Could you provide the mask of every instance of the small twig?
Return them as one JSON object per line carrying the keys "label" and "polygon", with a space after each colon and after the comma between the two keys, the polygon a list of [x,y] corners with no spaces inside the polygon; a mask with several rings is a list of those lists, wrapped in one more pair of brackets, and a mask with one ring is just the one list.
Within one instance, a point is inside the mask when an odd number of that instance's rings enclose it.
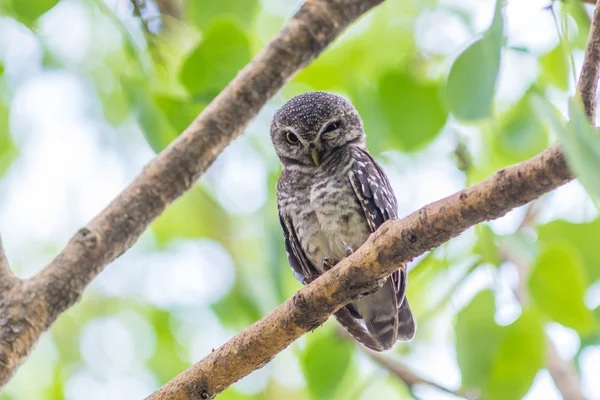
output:
{"label": "small twig", "polygon": [[595,122],[596,97],[600,67],[600,2],[598,2],[594,10],[582,68],[578,84],[577,91],[581,98],[587,115],[591,122]]}
{"label": "small twig", "polygon": [[[562,395],[564,400],[585,400],[585,396],[582,393],[579,374],[575,368],[569,361],[561,359],[558,355],[555,346],[550,337],[547,336],[547,355],[546,366],[557,388]],[[517,269],[519,278],[518,286],[514,290],[515,297],[524,308],[530,301],[527,289],[527,281],[531,268],[531,264],[526,260],[517,256],[505,246],[501,246],[500,251],[501,257],[506,261],[513,263]],[[526,226],[525,220],[530,219],[529,223],[534,222],[529,213],[526,214],[520,226]]]}
{"label": "small twig", "polygon": [[537,200],[530,203],[529,204],[526,209],[525,214],[523,218],[516,231],[521,231],[525,228],[531,226],[533,222],[537,216],[539,209],[537,206]]}
{"label": "small twig", "polygon": [[131,5],[132,4],[134,12],[134,16],[139,17],[140,20],[142,24],[145,35],[149,35],[154,36],[154,34],[149,28],[148,22],[144,16],[141,8],[145,8],[145,4],[140,4],[139,1],[141,0],[130,0]]}
{"label": "small twig", "polygon": [[13,282],[16,280],[16,276],[12,272],[10,268],[8,260],[5,254],[3,246],[1,236],[0,239],[0,293],[7,289],[11,287]]}
{"label": "small twig", "polygon": [[425,385],[434,387],[444,392],[460,397],[471,399],[467,394],[467,393],[461,390],[453,390],[420,376],[409,368],[398,361],[390,359],[390,358],[377,353],[372,352],[361,346],[365,354],[376,363],[396,376],[405,383],[409,390],[414,390],[414,385]]}

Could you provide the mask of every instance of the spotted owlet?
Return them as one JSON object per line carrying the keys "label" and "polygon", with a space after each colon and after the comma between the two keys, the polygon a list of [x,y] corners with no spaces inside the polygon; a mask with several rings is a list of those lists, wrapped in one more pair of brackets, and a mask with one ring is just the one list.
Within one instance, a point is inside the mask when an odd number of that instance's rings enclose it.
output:
{"label": "spotted owlet", "polygon": [[[283,170],[277,184],[278,209],[289,262],[297,279],[304,284],[309,283],[363,244],[384,221],[397,217],[397,202],[385,173],[366,149],[364,128],[360,116],[354,107],[342,97],[324,92],[311,92],[294,97],[275,114],[270,133],[276,151],[283,165]],[[408,341],[414,337],[416,325],[406,298],[406,271],[399,268],[380,289],[339,310],[334,316],[353,337],[370,349],[379,351],[391,348],[397,340]]]}

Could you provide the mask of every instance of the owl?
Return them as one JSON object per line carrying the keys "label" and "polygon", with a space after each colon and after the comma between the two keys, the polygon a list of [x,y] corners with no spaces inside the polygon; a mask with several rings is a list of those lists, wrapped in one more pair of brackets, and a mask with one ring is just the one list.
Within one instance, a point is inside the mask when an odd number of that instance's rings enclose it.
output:
{"label": "owl", "polygon": [[[366,149],[365,134],[362,121],[356,109],[342,97],[324,92],[310,92],[293,97],[275,114],[270,131],[271,138],[283,168],[277,183],[278,208],[288,261],[297,279],[303,284],[308,284],[363,244],[374,231],[387,220],[397,218],[397,201],[384,171]],[[405,296],[407,278],[406,269],[397,269],[381,288],[340,309],[334,317],[355,339],[372,350],[379,351],[390,349],[397,340],[408,341],[414,337],[416,324]]]}

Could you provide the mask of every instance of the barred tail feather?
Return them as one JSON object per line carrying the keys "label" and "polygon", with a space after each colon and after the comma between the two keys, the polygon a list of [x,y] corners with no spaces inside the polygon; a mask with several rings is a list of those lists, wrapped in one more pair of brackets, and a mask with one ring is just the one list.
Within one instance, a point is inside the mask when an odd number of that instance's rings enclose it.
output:
{"label": "barred tail feather", "polygon": [[366,328],[355,318],[351,314],[349,310],[345,307],[344,307],[334,314],[334,315],[337,320],[346,330],[351,336],[366,347],[374,351],[381,352],[383,348],[380,342],[368,332]]}
{"label": "barred tail feather", "polygon": [[416,322],[412,314],[407,298],[405,297],[398,311],[398,319],[397,336],[397,340],[402,341],[409,341],[413,339],[415,335],[416,331]]}

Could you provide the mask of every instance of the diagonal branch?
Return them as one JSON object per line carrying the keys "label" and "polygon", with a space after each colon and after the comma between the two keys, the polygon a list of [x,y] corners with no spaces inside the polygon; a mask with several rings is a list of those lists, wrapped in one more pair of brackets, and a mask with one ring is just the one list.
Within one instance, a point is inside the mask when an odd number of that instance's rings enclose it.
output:
{"label": "diagonal branch", "polygon": [[14,371],[24,360],[43,332],[56,320],[59,315],[78,300],[86,286],[102,271],[105,266],[132,246],[147,227],[173,201],[191,187],[229,143],[238,136],[264,105],[293,75],[316,57],[350,24],[368,10],[380,4],[383,0],[308,0],[275,38],[255,57],[170,146],[153,159],[135,179],[110,205],[74,236],[60,254],[42,271],[31,279],[19,281],[20,291],[12,290],[9,298],[0,306],[0,386],[7,382]]}

